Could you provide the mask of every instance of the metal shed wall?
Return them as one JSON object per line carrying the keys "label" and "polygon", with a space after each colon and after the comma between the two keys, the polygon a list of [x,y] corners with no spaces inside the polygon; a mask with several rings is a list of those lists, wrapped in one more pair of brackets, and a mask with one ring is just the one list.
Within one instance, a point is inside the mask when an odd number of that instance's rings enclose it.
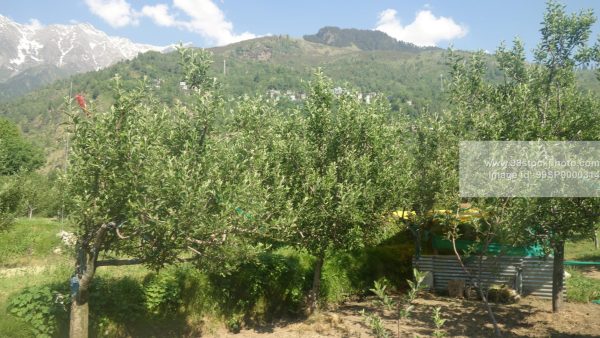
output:
{"label": "metal shed wall", "polygon": [[[522,290],[522,295],[532,295],[543,298],[551,298],[552,292],[552,271],[553,263],[551,259],[507,256],[495,257],[483,257],[481,264],[481,271],[479,271],[479,257],[473,256],[463,260],[467,268],[475,278],[480,273],[483,286],[488,287],[493,284],[505,284],[514,288],[517,277],[518,269],[521,268]],[[433,289],[438,290],[447,290],[448,280],[463,280],[469,285],[469,279],[455,256],[451,255],[422,255],[417,261],[413,256],[413,266],[420,270],[432,273],[433,277]]]}

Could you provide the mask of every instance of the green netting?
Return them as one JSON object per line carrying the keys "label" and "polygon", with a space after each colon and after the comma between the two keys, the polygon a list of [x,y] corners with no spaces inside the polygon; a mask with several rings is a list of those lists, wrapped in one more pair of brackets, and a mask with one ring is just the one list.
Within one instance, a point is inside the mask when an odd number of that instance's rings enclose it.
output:
{"label": "green netting", "polygon": [[[495,255],[535,257],[544,256],[544,253],[541,246],[535,245],[524,247],[517,247],[493,242],[488,245],[487,253]],[[474,250],[479,253],[482,249],[483,245],[474,241],[466,240],[460,240],[456,240],[456,249],[463,251]],[[432,244],[433,248],[440,250],[446,249],[451,250],[453,249],[452,242],[449,240],[434,234]]]}
{"label": "green netting", "polygon": [[564,264],[567,265],[600,265],[600,262],[588,261],[565,261]]}

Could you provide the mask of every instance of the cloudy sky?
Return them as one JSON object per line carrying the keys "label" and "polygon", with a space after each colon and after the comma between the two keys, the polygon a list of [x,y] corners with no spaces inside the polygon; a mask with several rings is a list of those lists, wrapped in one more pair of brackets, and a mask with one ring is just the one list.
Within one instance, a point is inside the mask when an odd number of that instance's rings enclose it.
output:
{"label": "cloudy sky", "polygon": [[[111,35],[123,36],[137,42],[159,45],[165,45],[181,41],[204,47],[223,45],[242,40],[270,34],[288,34],[294,37],[315,33],[324,26],[381,30],[393,37],[422,46],[433,46],[446,47],[451,44],[460,49],[493,51],[503,39],[509,41],[518,36],[524,41],[528,50],[535,46],[545,6],[544,0],[516,0],[494,1],[461,0],[451,1],[437,0],[421,1],[361,0],[312,0],[294,1],[272,0],[59,0],[48,1],[28,0],[0,0],[0,13],[18,22],[44,25],[88,22]],[[588,0],[570,0],[567,7],[570,12],[590,8],[600,15],[600,1]],[[597,23],[595,32],[599,32]]]}

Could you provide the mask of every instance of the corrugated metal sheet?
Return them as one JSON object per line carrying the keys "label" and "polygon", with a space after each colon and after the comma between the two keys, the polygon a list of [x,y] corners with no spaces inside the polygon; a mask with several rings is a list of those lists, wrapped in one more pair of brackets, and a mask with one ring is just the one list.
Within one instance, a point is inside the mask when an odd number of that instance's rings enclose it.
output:
{"label": "corrugated metal sheet", "polygon": [[[493,284],[505,284],[515,288],[519,269],[521,269],[522,289],[522,295],[532,295],[544,298],[551,298],[552,290],[552,275],[553,263],[551,259],[508,256],[504,257],[483,257],[480,264],[479,257],[470,257],[462,259],[473,277],[480,275],[483,286],[489,286]],[[413,258],[413,265],[421,271],[431,272],[433,276],[433,285],[435,290],[447,290],[449,280],[465,280],[466,284],[470,284],[469,278],[454,255],[422,255],[418,261]]]}

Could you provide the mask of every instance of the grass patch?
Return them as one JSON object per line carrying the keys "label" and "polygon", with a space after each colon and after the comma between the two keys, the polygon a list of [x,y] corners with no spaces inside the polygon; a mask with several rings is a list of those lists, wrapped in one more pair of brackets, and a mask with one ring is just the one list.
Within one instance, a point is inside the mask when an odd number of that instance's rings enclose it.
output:
{"label": "grass patch", "polygon": [[572,242],[567,242],[565,249],[565,260],[591,261],[596,261],[600,262],[600,249],[595,248],[593,240],[588,239]]}
{"label": "grass patch", "polygon": [[28,287],[40,286],[44,285],[60,283],[67,283],[72,270],[71,266],[65,264],[61,264],[48,269],[41,273],[35,274],[28,274],[20,275],[4,278],[0,278],[0,337],[34,337],[35,335],[31,325],[9,314],[7,309],[9,297],[18,293]]}
{"label": "grass patch", "polygon": [[567,300],[571,302],[587,303],[593,300],[600,299],[600,280],[584,276],[582,272],[575,268],[568,268],[567,271],[571,274],[570,278],[566,279],[567,295]]}
{"label": "grass patch", "polygon": [[30,219],[20,218],[6,232],[0,233],[0,267],[22,266],[29,265],[42,265],[49,262],[56,264],[57,260],[64,261],[65,255],[58,255],[53,253],[54,248],[61,247],[61,240],[56,234],[62,230],[70,231],[69,227],[63,223],[44,218],[34,218]]}
{"label": "grass patch", "polygon": [[[311,286],[314,257],[288,247],[261,254],[217,271],[201,271],[191,264],[167,267],[159,272],[152,271],[143,266],[113,267],[102,267],[97,270],[90,296],[90,330],[92,336],[131,337],[151,337],[196,336],[207,333],[225,324],[234,332],[241,326],[261,325],[274,320],[300,317],[307,292]],[[29,304],[27,293],[36,294],[47,289],[54,294],[58,291],[65,296],[68,292],[68,281],[73,272],[72,250],[63,246],[57,233],[62,230],[72,230],[68,226],[48,219],[37,218],[33,219],[19,219],[10,230],[0,233],[0,270],[18,272],[4,275],[0,280],[0,337],[34,337],[44,327],[31,321],[43,306]],[[350,295],[366,293],[373,278],[386,277],[394,281],[403,279],[405,272],[402,267],[409,267],[411,251],[395,242],[350,253],[334,254],[328,258],[323,270],[321,299],[325,303],[338,303]],[[61,336],[66,333],[68,307],[50,320],[55,335]],[[26,309],[26,314],[9,315],[8,304]],[[63,247],[63,253],[53,254],[55,247]]]}

